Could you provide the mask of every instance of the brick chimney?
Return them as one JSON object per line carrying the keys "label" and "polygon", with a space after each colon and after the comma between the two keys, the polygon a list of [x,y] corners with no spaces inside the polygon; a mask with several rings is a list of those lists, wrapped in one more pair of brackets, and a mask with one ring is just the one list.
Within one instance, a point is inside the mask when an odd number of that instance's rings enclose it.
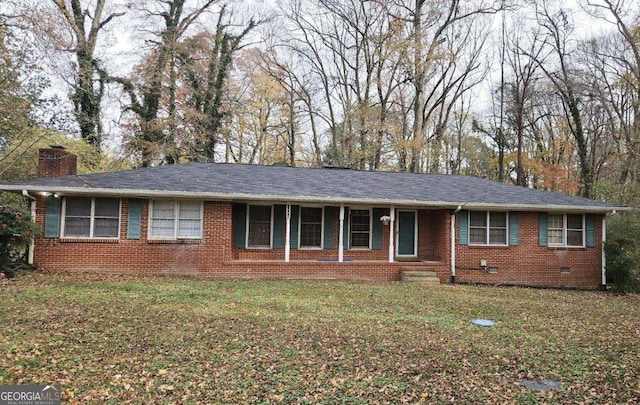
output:
{"label": "brick chimney", "polygon": [[77,175],[77,156],[69,152],[63,147],[59,145],[50,145],[50,148],[40,148],[38,151],[38,177],[56,177],[68,175]]}

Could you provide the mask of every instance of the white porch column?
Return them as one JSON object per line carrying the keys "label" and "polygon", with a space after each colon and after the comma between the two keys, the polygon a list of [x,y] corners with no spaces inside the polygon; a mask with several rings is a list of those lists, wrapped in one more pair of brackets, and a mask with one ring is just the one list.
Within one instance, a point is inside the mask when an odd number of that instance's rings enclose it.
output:
{"label": "white porch column", "polygon": [[450,240],[451,256],[451,277],[452,277],[451,281],[455,283],[456,261],[455,238],[455,213],[450,216],[450,228],[451,236]]}
{"label": "white porch column", "polygon": [[395,207],[392,205],[390,208],[389,234],[389,263],[393,263],[395,254],[395,245],[394,247],[395,239]]}
{"label": "white porch column", "polygon": [[602,235],[601,240],[602,238],[601,262],[602,268],[601,283],[603,288],[606,287],[607,280],[606,275],[606,256],[605,252],[606,232],[606,215],[604,215],[602,221]]}
{"label": "white porch column", "polygon": [[344,217],[345,211],[344,204],[340,204],[339,223],[339,235],[338,258],[338,262],[343,262],[344,248],[344,237],[343,233],[344,227]]}
{"label": "white porch column", "polygon": [[291,211],[291,204],[287,202],[286,206],[286,210],[285,235],[285,259],[284,257],[285,262],[289,262],[290,260],[290,245]]}

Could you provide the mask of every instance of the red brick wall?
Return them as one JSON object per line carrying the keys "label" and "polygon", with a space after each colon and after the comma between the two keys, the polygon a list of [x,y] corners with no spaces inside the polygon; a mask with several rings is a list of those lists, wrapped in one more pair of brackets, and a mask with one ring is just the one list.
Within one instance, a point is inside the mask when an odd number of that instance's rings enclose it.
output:
{"label": "red brick wall", "polygon": [[418,210],[418,256],[421,260],[430,261],[437,261],[448,262],[450,257],[450,211],[446,210]]}
{"label": "red brick wall", "polygon": [[[538,235],[538,213],[530,213],[520,212],[519,217],[519,246],[504,246],[498,247],[457,245],[456,254],[456,282],[467,282],[497,284],[510,284],[538,286],[597,288],[601,282],[601,253],[602,233],[601,224],[602,216],[596,216],[596,246],[585,248],[556,248],[539,246]],[[497,267],[499,271],[495,274],[488,273],[488,267]],[[487,260],[487,270],[480,267],[480,260]],[[569,268],[569,274],[561,274],[561,268]]]}
{"label": "red brick wall", "polygon": [[[388,263],[389,226],[383,226],[382,250],[344,250],[344,258],[355,260],[342,263],[321,260],[338,260],[338,221],[335,219],[334,250],[305,250],[291,249],[290,262],[284,263],[284,249],[238,249],[233,247],[231,202],[204,202],[203,240],[187,242],[164,242],[147,240],[148,202],[143,203],[141,239],[127,240],[128,199],[123,199],[120,239],[115,241],[65,240],[40,236],[36,239],[35,264],[41,268],[60,271],[86,271],[110,273],[163,274],[193,274],[233,278],[256,277],[291,278],[323,278],[377,280],[398,280],[400,268],[421,266],[435,269],[442,282],[450,282],[450,212],[445,210],[419,210],[418,259],[429,262]],[[457,265],[456,280],[462,282],[499,283],[542,286],[555,286],[595,288],[600,284],[600,270],[601,216],[596,221],[597,247],[574,249],[538,247],[538,215],[534,213],[520,213],[520,246],[498,247],[456,246]],[[44,197],[38,199],[36,221],[44,229]],[[488,266],[498,267],[498,274],[489,274],[479,267],[480,260],[487,260]],[[561,274],[561,267],[569,267],[569,275]]]}
{"label": "red brick wall", "polygon": [[[291,250],[291,263],[284,263],[284,250],[234,249],[232,243],[231,202],[204,202],[204,232],[202,241],[186,242],[164,242],[147,240],[148,212],[148,202],[143,203],[141,240],[127,240],[128,199],[122,199],[122,209],[120,239],[116,241],[92,241],[85,239],[62,240],[58,238],[45,238],[41,235],[36,241],[35,264],[40,268],[59,271],[82,271],[118,274],[193,274],[232,278],[259,277],[282,278],[318,278],[374,280],[399,280],[399,268],[417,264],[388,263],[388,225],[384,231],[382,250],[360,251],[345,251],[345,258],[352,258],[361,262],[317,262],[319,258],[337,259],[337,250]],[[44,197],[38,199],[36,221],[44,230]],[[234,255],[239,256],[241,260],[233,260]],[[337,247],[337,230],[334,243]]]}
{"label": "red brick wall", "polygon": [[[36,241],[35,264],[44,269],[126,273],[161,274],[167,273],[198,274],[211,272],[221,267],[230,258],[231,246],[231,204],[222,202],[204,202],[203,239],[199,241],[174,242],[170,241],[147,241],[148,203],[143,204],[142,217],[142,232],[140,241],[127,239],[128,200],[123,198],[120,239],[113,241],[108,240],[96,242],[85,239],[62,240],[57,238],[49,238],[39,237]],[[37,221],[43,229],[44,223],[44,203],[41,197],[38,201]]]}

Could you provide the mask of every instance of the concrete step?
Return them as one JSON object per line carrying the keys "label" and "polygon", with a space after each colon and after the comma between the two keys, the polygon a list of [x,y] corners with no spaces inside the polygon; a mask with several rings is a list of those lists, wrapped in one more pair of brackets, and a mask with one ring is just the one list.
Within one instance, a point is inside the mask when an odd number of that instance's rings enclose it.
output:
{"label": "concrete step", "polygon": [[436,285],[441,283],[437,275],[433,269],[411,268],[400,269],[401,280],[407,282],[415,282]]}

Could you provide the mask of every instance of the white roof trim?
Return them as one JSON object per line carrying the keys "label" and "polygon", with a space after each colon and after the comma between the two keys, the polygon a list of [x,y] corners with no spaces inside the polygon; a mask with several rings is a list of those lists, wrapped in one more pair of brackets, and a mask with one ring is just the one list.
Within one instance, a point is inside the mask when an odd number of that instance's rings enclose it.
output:
{"label": "white roof trim", "polygon": [[396,200],[371,198],[367,199],[305,196],[262,195],[242,193],[225,194],[219,193],[175,191],[130,189],[95,188],[75,187],[33,187],[14,185],[6,185],[2,188],[7,191],[21,191],[25,189],[31,193],[53,193],[62,195],[97,196],[152,198],[171,198],[228,201],[264,201],[310,203],[381,205],[390,205],[429,208],[455,209],[460,206],[464,209],[487,210],[536,211],[590,213],[610,213],[614,211],[630,211],[634,208],[618,206],[608,207],[594,206],[553,205],[517,204],[493,204],[444,201]]}

